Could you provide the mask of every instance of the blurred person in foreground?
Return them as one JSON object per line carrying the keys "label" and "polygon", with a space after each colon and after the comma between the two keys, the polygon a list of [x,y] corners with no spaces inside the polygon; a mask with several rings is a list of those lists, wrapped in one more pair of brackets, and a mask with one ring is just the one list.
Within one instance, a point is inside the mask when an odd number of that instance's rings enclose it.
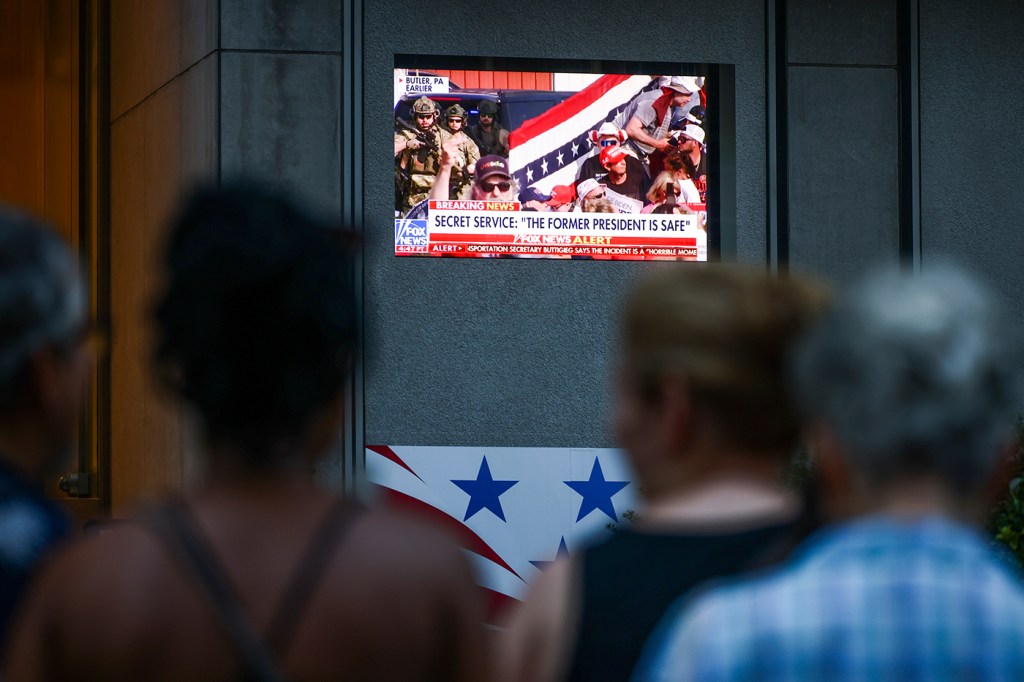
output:
{"label": "blurred person in foreground", "polygon": [[1020,680],[1024,678],[1024,587],[1017,572],[1002,563],[978,528],[1010,460],[1014,414],[1019,405],[1020,336],[1007,324],[1008,314],[975,280],[953,268],[937,267],[920,276],[874,275],[850,291],[798,349],[794,373],[798,396],[811,420],[810,434],[820,470],[823,497],[841,521],[810,538],[787,565],[748,582],[723,585],[700,598],[662,628],[636,678],[643,680]]}
{"label": "blurred person in foreground", "polygon": [[0,209],[0,646],[6,648],[12,617],[27,587],[56,545],[68,537],[72,528],[59,506],[43,494],[44,479],[69,463],[92,361],[89,351],[86,296],[75,259],[62,241],[50,229],[8,209]]}
{"label": "blurred person in foreground", "polygon": [[500,667],[508,680],[628,680],[647,637],[677,596],[708,579],[747,570],[781,559],[813,527],[813,515],[782,482],[782,469],[792,455],[800,425],[784,383],[785,361],[791,345],[823,306],[822,290],[796,278],[774,279],[762,271],[717,265],[710,267],[664,268],[641,282],[630,295],[625,308],[617,390],[616,436],[631,461],[645,504],[637,511],[638,521],[577,554],[557,561],[535,584],[523,607],[513,617]]}
{"label": "blurred person in foreground", "polygon": [[341,230],[320,223],[268,188],[239,186],[199,191],[187,204],[174,227],[166,254],[167,284],[155,310],[157,372],[168,387],[193,407],[201,420],[207,469],[205,482],[191,493],[144,510],[138,523],[124,523],[71,547],[44,573],[13,643],[8,679],[147,680],[301,679],[478,680],[483,664],[481,615],[466,562],[456,548],[415,522],[364,508],[313,485],[312,464],[336,443],[343,422],[344,382],[352,363],[358,323],[351,277],[352,257]]}

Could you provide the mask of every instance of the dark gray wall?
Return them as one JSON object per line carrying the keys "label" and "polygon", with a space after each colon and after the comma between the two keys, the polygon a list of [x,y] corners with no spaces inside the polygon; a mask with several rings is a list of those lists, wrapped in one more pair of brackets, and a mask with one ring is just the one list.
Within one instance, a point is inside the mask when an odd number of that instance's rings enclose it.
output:
{"label": "dark gray wall", "polygon": [[814,272],[834,281],[843,281],[871,266],[899,261],[899,181],[898,166],[899,100],[897,64],[897,0],[788,0],[786,7],[786,67],[788,156],[789,259],[793,270]]}
{"label": "dark gray wall", "polygon": [[305,0],[301,2],[281,2],[277,0],[220,0],[221,67],[220,72],[220,166],[223,177],[245,175],[261,177],[298,194],[307,203],[336,216],[340,210],[341,147],[340,140],[341,110],[342,32],[341,3],[336,0]]}
{"label": "dark gray wall", "polygon": [[960,3],[949,0],[920,0],[921,99],[922,253],[923,267],[943,257],[967,264],[990,279],[1009,301],[1018,317],[1024,319],[1024,270],[1021,266],[1024,225],[1024,157],[1021,153],[1021,140],[1024,129],[1024,64],[1020,44],[1024,31],[1024,4],[1016,2]]}
{"label": "dark gray wall", "polygon": [[739,260],[764,263],[765,186],[764,14],[759,2],[704,0],[686,4],[685,33],[677,22],[653,21],[644,25],[643,46],[634,30],[609,30],[607,17],[622,17],[622,3],[591,2],[583,12],[531,2],[515,11],[519,20],[509,21],[506,2],[479,1],[442,12],[430,3],[405,1],[365,4],[365,185],[367,228],[365,266],[366,322],[365,424],[367,442],[384,444],[601,447],[614,444],[609,431],[614,342],[620,298],[643,264],[614,262],[397,258],[393,256],[391,131],[392,73],[395,53],[586,59],[718,62],[736,64],[738,224],[745,227],[736,235]]}

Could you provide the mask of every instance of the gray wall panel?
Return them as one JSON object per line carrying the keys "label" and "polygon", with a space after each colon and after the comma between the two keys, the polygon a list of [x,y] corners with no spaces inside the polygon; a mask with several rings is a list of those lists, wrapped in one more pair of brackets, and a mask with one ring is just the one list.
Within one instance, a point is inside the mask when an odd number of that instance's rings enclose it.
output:
{"label": "gray wall panel", "polygon": [[792,63],[894,65],[897,60],[897,0],[830,0],[826,3],[819,0],[787,0],[787,44],[788,60]]}
{"label": "gray wall panel", "polygon": [[968,4],[942,0],[920,0],[921,89],[922,258],[924,267],[942,257],[968,264],[992,279],[1011,303],[1019,316],[1024,318],[1024,270],[1021,266],[1021,255],[1024,250],[1024,206],[1021,189],[1024,184],[1024,160],[1019,145],[1024,127],[1024,72],[1019,43],[1024,32],[1024,4],[1013,2]]}
{"label": "gray wall panel", "polygon": [[[608,31],[604,21],[581,21],[578,12],[548,12],[538,21],[505,21],[507,3],[479,2],[457,18],[428,4],[407,1],[365,5],[365,42],[366,322],[365,418],[367,443],[600,447],[610,445],[611,380],[620,299],[644,265],[635,263],[401,258],[393,257],[391,117],[393,56],[397,53],[442,53],[486,56],[715,62],[736,64],[737,116],[737,249],[740,260],[765,262],[764,6],[739,1],[701,1],[688,4],[687,15],[698,18],[681,40],[677,23],[655,21],[644,27],[644,48],[639,49],[635,31]],[[621,4],[604,1],[586,7],[589,17],[621,15]]]}
{"label": "gray wall panel", "polygon": [[225,177],[241,174],[263,178],[295,192],[303,199],[322,210],[337,215],[340,209],[340,57],[328,55],[222,52],[221,59],[221,168]]}
{"label": "gray wall panel", "polygon": [[897,79],[895,69],[789,67],[790,262],[793,268],[817,272],[837,282],[874,265],[898,261],[899,198],[898,193],[898,136]]}
{"label": "gray wall panel", "polygon": [[264,0],[220,0],[222,49],[341,52],[341,19],[342,3],[338,0],[304,0],[300,1]]}

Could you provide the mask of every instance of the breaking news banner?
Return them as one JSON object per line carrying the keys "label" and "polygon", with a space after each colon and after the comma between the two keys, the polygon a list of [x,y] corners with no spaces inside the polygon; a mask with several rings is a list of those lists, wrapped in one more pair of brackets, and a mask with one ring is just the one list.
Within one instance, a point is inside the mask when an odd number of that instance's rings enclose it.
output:
{"label": "breaking news banner", "polygon": [[424,254],[463,257],[577,257],[639,259],[707,260],[707,236],[702,226],[705,219],[701,213],[681,214],[638,214],[539,212],[521,212],[519,202],[431,200],[426,219],[397,219],[395,242],[396,255]]}
{"label": "breaking news banner", "polygon": [[384,505],[397,508],[443,528],[458,542],[476,568],[477,579],[488,606],[488,623],[497,624],[501,610],[524,598],[529,585],[557,557],[572,552],[620,526],[636,507],[637,499],[631,471],[623,453],[616,449],[369,446],[366,450],[366,475]]}
{"label": "breaking news banner", "polygon": [[[706,191],[707,141],[704,125],[707,90],[704,77],[684,74],[643,75],[557,72],[435,71],[395,69],[395,256],[706,261],[708,257]],[[476,182],[475,165],[483,156],[505,156],[503,172],[493,173],[493,161],[487,176]],[[439,172],[444,164],[451,164],[451,174]]]}

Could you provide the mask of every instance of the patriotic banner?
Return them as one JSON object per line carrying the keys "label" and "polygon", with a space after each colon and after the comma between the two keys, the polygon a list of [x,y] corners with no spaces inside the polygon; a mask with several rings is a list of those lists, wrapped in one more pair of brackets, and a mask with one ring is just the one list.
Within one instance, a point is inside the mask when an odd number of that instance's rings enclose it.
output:
{"label": "patriotic banner", "polygon": [[489,622],[496,623],[500,611],[524,597],[530,583],[559,555],[569,553],[611,531],[624,521],[623,515],[636,508],[637,494],[624,454],[614,449],[369,446],[366,451],[367,479],[378,488],[384,503],[408,511],[448,530],[472,560],[489,608]]}
{"label": "patriotic banner", "polygon": [[621,115],[633,99],[642,92],[657,87],[658,80],[645,75],[630,75],[608,74],[541,115],[527,121],[510,135],[509,166],[520,187],[534,186],[547,193],[556,185],[572,185],[584,160],[598,152],[589,140],[589,132]]}

